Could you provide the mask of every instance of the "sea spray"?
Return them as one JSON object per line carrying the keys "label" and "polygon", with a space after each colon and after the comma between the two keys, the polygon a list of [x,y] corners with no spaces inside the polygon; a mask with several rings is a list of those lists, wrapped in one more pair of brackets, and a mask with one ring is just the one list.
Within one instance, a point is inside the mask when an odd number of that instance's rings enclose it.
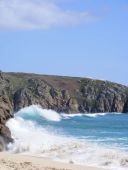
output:
{"label": "sea spray", "polygon": [[26,107],[22,109],[18,112],[16,113],[16,117],[22,117],[27,119],[31,118],[30,119],[33,117],[34,118],[39,118],[37,117],[42,118],[43,118],[50,121],[59,121],[61,120],[61,116],[56,112],[52,110],[42,109],[40,105],[31,105],[33,106]]}
{"label": "sea spray", "polygon": [[[117,147],[111,143],[112,144],[107,144],[107,140],[110,141],[110,138],[105,136],[104,141],[106,142],[102,144],[103,137],[99,138],[107,131],[107,136],[110,132],[110,128],[105,131],[103,130],[107,127],[103,127],[102,122],[106,123],[108,121],[111,126],[111,121],[115,121],[115,125],[116,124],[121,115],[115,114],[111,115],[103,114],[93,117],[90,117],[87,115],[80,114],[76,115],[57,114],[55,111],[43,109],[39,106],[34,105],[23,109],[16,113],[14,119],[10,119],[7,123],[7,125],[10,129],[13,137],[16,141],[14,143],[9,145],[8,147],[11,152],[16,153],[28,154],[31,155],[45,157],[65,162],[73,162],[77,164],[106,167],[112,168],[117,170],[124,169],[128,169],[127,154],[127,143],[125,141],[123,145],[125,149],[121,150],[119,146]],[[126,122],[123,121],[122,134],[124,133],[124,126],[127,132],[127,122],[126,118],[125,118]],[[125,134],[124,137],[120,137],[120,141],[127,140],[127,134]],[[113,143],[118,139],[112,136],[111,138]],[[89,135],[87,132],[89,127]],[[68,119],[64,118],[68,117]],[[106,119],[106,121],[103,120]]]}

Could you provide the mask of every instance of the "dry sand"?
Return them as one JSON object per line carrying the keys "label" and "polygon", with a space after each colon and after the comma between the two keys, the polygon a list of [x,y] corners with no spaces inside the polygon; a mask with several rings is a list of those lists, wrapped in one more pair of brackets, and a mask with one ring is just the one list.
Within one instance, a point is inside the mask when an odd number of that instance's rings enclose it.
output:
{"label": "dry sand", "polygon": [[17,154],[11,154],[6,152],[2,152],[1,154],[0,152],[0,170],[104,170],[104,169],[92,167],[88,167],[76,165],[63,163],[52,161],[47,159],[34,157],[30,156],[26,156]]}

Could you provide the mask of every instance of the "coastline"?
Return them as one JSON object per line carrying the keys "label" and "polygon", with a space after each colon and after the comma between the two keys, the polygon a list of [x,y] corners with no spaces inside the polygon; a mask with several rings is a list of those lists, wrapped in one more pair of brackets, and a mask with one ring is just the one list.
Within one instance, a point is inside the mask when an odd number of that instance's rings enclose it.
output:
{"label": "coastline", "polygon": [[23,155],[17,154],[13,154],[6,152],[1,152],[0,155],[0,170],[106,170],[108,169],[94,167],[84,166],[77,165],[65,163],[58,162],[43,158],[41,158],[30,156]]}

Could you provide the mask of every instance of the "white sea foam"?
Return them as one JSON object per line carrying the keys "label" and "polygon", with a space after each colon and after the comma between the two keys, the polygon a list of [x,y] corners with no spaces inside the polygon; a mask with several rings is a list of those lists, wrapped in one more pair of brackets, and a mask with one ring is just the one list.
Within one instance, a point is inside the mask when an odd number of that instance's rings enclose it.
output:
{"label": "white sea foam", "polygon": [[[37,106],[33,106],[22,109],[20,112],[19,111],[16,115],[14,119],[10,119],[7,123],[7,125],[10,129],[13,137],[15,141],[14,143],[9,145],[8,147],[11,152],[18,153],[28,154],[32,155],[45,157],[50,158],[55,160],[59,160],[65,162],[71,162],[71,161],[77,164],[84,164],[93,166],[100,166],[112,168],[115,170],[128,169],[128,158],[127,153],[117,150],[117,149],[105,147],[95,143],[87,142],[84,138],[83,140],[73,137],[67,137],[60,133],[56,133],[56,130],[51,130],[40,125],[35,121],[33,120],[39,115],[48,120],[59,121],[61,120],[61,116],[57,115],[59,114],[53,111],[45,110],[44,110]],[[32,117],[31,119],[26,119],[25,115],[29,117],[29,116],[33,116]]]}
{"label": "white sea foam", "polygon": [[80,113],[70,114],[64,114],[66,113],[61,114],[62,117],[68,119],[69,118],[78,117],[85,116],[94,118],[100,116],[113,115],[119,115],[123,113],[116,113],[112,112],[114,113],[82,113],[84,114]]}
{"label": "white sea foam", "polygon": [[61,113],[61,117],[64,119],[67,119],[75,117],[80,117],[84,115],[85,114],[77,113],[73,114],[69,114]]}
{"label": "white sea foam", "polygon": [[33,106],[26,107],[22,109],[18,112],[17,111],[16,116],[20,116],[22,117],[27,116],[27,117],[31,116],[29,117],[34,116],[41,116],[41,117],[46,119],[50,121],[60,121],[61,119],[60,113],[59,115],[57,112],[56,112],[52,110],[42,109],[41,106],[37,105],[31,105]]}

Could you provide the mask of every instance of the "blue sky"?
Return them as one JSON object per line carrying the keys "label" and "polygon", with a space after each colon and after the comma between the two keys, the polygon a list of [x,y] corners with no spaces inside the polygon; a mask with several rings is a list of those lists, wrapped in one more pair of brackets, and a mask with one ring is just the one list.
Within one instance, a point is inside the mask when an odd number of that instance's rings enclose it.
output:
{"label": "blue sky", "polygon": [[92,78],[108,80],[128,85],[128,78],[127,80],[128,71],[128,0],[120,0],[116,1],[108,0],[49,0],[1,0],[0,5],[0,69],[4,71],[25,72],[30,72],[43,74],[62,75],[73,76],[92,77]]}

